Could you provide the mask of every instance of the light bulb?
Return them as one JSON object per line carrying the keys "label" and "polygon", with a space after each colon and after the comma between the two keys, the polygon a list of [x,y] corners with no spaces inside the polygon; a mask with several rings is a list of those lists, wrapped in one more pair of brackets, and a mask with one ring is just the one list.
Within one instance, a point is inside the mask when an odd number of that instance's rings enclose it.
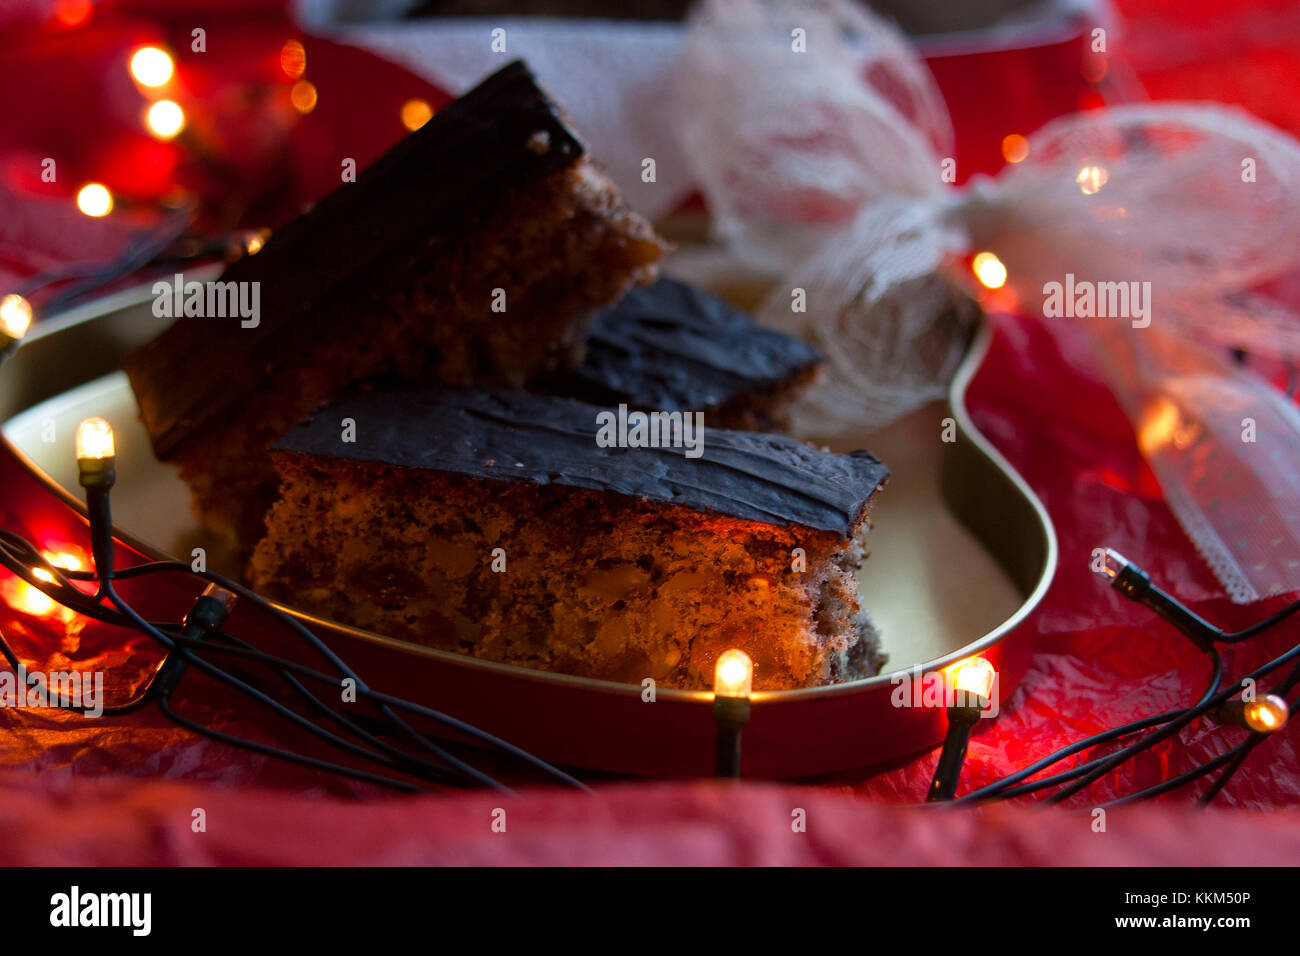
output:
{"label": "light bulb", "polygon": [[77,205],[81,212],[88,216],[97,218],[105,216],[113,210],[113,198],[111,193],[104,185],[97,183],[91,183],[82,187],[76,198]]}
{"label": "light bulb", "polygon": [[1287,722],[1289,714],[1287,702],[1279,696],[1270,694],[1251,702],[1246,703],[1242,712],[1245,723],[1250,730],[1263,734],[1273,733],[1283,728]]}
{"label": "light bulb", "polygon": [[158,87],[167,83],[172,77],[174,70],[174,62],[171,56],[163,50],[152,46],[146,46],[135,51],[130,60],[130,71],[135,80],[145,87]]}
{"label": "light bulb", "polygon": [[306,61],[306,53],[302,43],[297,40],[291,39],[284,44],[280,53],[280,63],[282,71],[290,79],[299,79],[305,71]]}
{"label": "light bulb", "polygon": [[1001,288],[1006,282],[1008,274],[1005,266],[993,253],[985,251],[975,255],[972,261],[972,270],[980,282],[988,288],[993,289]]}
{"label": "light bulb", "polygon": [[752,689],[753,663],[751,659],[743,650],[731,649],[719,656],[716,664],[714,689],[715,697],[738,698],[749,698]]}
{"label": "light bulb", "polygon": [[146,114],[146,124],[150,132],[157,138],[161,140],[170,140],[179,134],[185,126],[185,115],[183,110],[176,102],[169,100],[159,100],[151,105]]}
{"label": "light bulb", "polygon": [[31,306],[27,299],[18,294],[9,294],[0,299],[0,336],[4,336],[14,341],[22,338],[29,328],[33,318],[33,314]]}
{"label": "light bulb", "polygon": [[318,101],[318,92],[315,86],[307,81],[301,80],[294,84],[290,91],[291,104],[302,114],[308,114],[314,110]]}
{"label": "light bulb", "polygon": [[1029,151],[1029,141],[1022,135],[1013,133],[1004,137],[1001,144],[1002,155],[1007,162],[1014,164],[1019,163],[1028,157]]}
{"label": "light bulb", "polygon": [[402,105],[400,113],[401,121],[406,128],[411,131],[417,130],[427,123],[433,116],[433,111],[430,105],[423,99],[410,99]]}
{"label": "light bulb", "polygon": [[115,453],[113,432],[109,423],[104,418],[94,417],[83,420],[79,425],[76,434],[76,456],[79,461],[89,461],[102,460],[114,457]]}
{"label": "light bulb", "polygon": [[957,663],[948,669],[955,689],[967,695],[975,695],[986,700],[991,699],[995,673],[993,666],[988,660],[980,657],[973,657]]}
{"label": "light bulb", "polygon": [[1076,182],[1085,195],[1092,195],[1098,192],[1108,181],[1108,173],[1104,167],[1091,165],[1081,168],[1076,178]]}

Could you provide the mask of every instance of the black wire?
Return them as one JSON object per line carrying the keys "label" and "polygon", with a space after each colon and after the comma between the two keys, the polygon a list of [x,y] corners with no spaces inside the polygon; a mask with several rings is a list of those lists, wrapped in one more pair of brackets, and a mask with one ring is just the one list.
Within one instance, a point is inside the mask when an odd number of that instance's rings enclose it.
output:
{"label": "black wire", "polygon": [[1221,774],[1199,798],[1198,803],[1203,806],[1208,806],[1240,767],[1253,748],[1263,740],[1263,735],[1252,735],[1257,739],[1249,739],[1233,749],[1235,756]]}
{"label": "black wire", "polygon": [[[1209,805],[1242,765],[1252,750],[1271,735],[1254,732],[1240,746],[1240,753],[1225,769],[1200,798],[1198,802],[1202,805]],[[1299,662],[1283,680],[1268,692],[1271,694],[1284,697],[1300,682],[1300,664]],[[1297,705],[1291,705],[1288,709],[1289,716]]]}
{"label": "black wire", "polygon": [[56,294],[41,305],[41,311],[47,314],[55,313],[78,297],[133,273],[150,262],[185,232],[193,218],[195,208],[190,204],[170,212],[157,227],[139,232],[130,239],[116,258],[96,263],[80,263],[36,275],[20,287],[19,294],[28,297],[43,288],[72,279],[82,279],[78,283]]}
{"label": "black wire", "polygon": [[422,792],[425,788],[409,782],[386,777],[343,765],[333,763],[255,741],[224,733],[185,718],[171,707],[169,697],[165,696],[159,699],[160,711],[176,724],[195,733],[228,745],[327,772],[414,793]]}
{"label": "black wire", "polygon": [[[1096,734],[1060,749],[1036,762],[993,783],[967,794],[953,801],[953,805],[976,801],[996,794],[1005,798],[1034,791],[1050,784],[1039,781],[1027,788],[1019,788],[1018,792],[1001,793],[1007,788],[1070,756],[1124,736],[1159,725],[1178,716],[1183,711],[1175,710],[1150,717],[1138,719],[1114,729]],[[1077,767],[1065,772],[1079,775],[1087,771]],[[1086,769],[1090,764],[1083,764]]]}
{"label": "black wire", "polygon": [[[387,695],[370,688],[359,688],[358,694],[372,700],[384,703],[442,723],[452,729],[460,731],[483,743],[499,749],[555,776],[563,782],[580,789],[587,790],[586,786],[571,776],[509,743],[442,713],[404,699]],[[179,643],[193,643],[196,648],[235,655],[289,670],[310,678],[337,686],[338,679],[297,662],[273,656],[250,647],[225,647],[204,642],[190,642],[178,637]]]}
{"label": "black wire", "polygon": [[[113,608],[107,608],[71,583],[97,581],[97,573],[57,568],[20,536],[0,528],[0,564],[66,607],[98,620],[142,631],[169,650],[331,745],[380,764],[455,785],[443,769],[388,744],[320,700],[293,673],[338,686],[338,678],[293,661],[267,654],[225,632],[215,635],[232,646],[186,639],[169,625],[156,625],[144,620],[112,589],[112,581],[171,571],[189,575],[223,586],[293,630],[355,685],[359,696],[373,705],[397,731],[470,779],[506,790],[502,784],[443,750],[397,715],[393,706],[430,719],[518,758],[568,784],[586,789],[579,781],[522,750],[440,712],[372,690],[351,668],[307,627],[243,585],[214,572],[196,572],[190,565],[174,561],[149,562],[116,571],[107,585],[99,581]],[[1215,671],[1209,688],[1194,707],[1140,719],[1075,742],[1002,779],[952,801],[951,806],[989,799],[1007,799],[1073,780],[1080,781],[1050,797],[1047,802],[1061,802],[1143,750],[1149,749],[1236,693],[1236,687],[1215,695],[1222,681],[1222,660],[1211,650]],[[315,725],[247,683],[197,656],[201,651],[223,651],[266,665],[317,712],[378,750],[379,755]],[[1110,806],[1162,793],[1232,763],[1200,800],[1211,801],[1264,735],[1256,735],[1230,752],[1175,779],[1105,805]],[[1013,786],[1065,758],[1121,737],[1164,724],[1163,728],[1116,752],[1032,783]],[[232,744],[324,769],[340,766],[199,726],[179,716],[169,704],[164,710],[185,727]],[[1236,634],[1219,631],[1216,640],[1236,644],[1272,627],[1300,609],[1300,600]],[[1300,645],[1247,676],[1256,679],[1298,656]],[[120,714],[139,707],[149,699],[147,690],[112,712]],[[392,784],[392,779],[349,769],[347,776]],[[22,665],[0,635],[0,650],[15,669]],[[1300,680],[1300,663],[1284,685],[1288,688]],[[53,580],[45,581],[32,575],[33,568],[42,568]]]}
{"label": "black wire", "polygon": [[1231,633],[1225,633],[1215,639],[1223,643],[1238,643],[1256,636],[1263,631],[1274,626],[1300,610],[1300,599],[1290,604],[1264,619],[1239,632]]}
{"label": "black wire", "polygon": [[[441,781],[449,783],[452,779],[434,764],[415,758],[377,737],[344,715],[340,714],[314,694],[284,667],[275,666],[274,671],[303,697],[305,701],[327,718],[343,727],[364,741],[388,754],[397,761],[422,768],[425,774],[436,774]],[[250,644],[223,632],[213,636],[219,639],[236,643],[237,647],[259,653]],[[214,645],[201,642],[193,642],[196,649],[211,649]],[[186,640],[178,635],[178,641]]]}
{"label": "black wire", "polygon": [[[187,660],[214,678],[242,692],[255,701],[306,732],[353,755],[382,764],[392,765],[391,759],[371,751],[323,728],[275,700],[265,693],[222,669],[182,648]],[[177,642],[150,625],[121,598],[110,580],[104,589],[106,598],[131,620],[135,627],[170,650],[179,646]],[[486,775],[481,776],[489,785],[505,792],[510,792],[508,788]]]}
{"label": "black wire", "polygon": [[[353,679],[359,692],[389,707],[394,706],[431,719],[494,748],[500,749],[570,786],[586,788],[576,779],[533,755],[503,740],[445,714],[402,699],[379,693],[368,685],[312,632],[301,623],[243,585],[215,572],[194,570],[188,563],[164,560],[135,566],[115,573],[116,580],[165,571],[172,571],[197,577],[226,588],[290,627],[306,639],[347,677]],[[280,666],[299,669],[302,665],[280,658],[268,658]],[[337,679],[313,671],[311,675],[337,684]],[[76,572],[77,576],[87,575],[93,579],[87,572]],[[427,740],[407,726],[409,732]]]}
{"label": "black wire", "polygon": [[1058,803],[1083,789],[1136,754],[1168,738],[1208,709],[1222,682],[1223,668],[1222,659],[1218,652],[1211,649],[1208,653],[1212,662],[1212,678],[1209,686],[1196,705],[1178,717],[1134,743],[1101,761],[1100,765],[1090,771],[1077,781],[1070,784],[1046,799],[1046,803]]}
{"label": "black wire", "polygon": [[[1030,766],[953,801],[951,806],[987,799],[1009,799],[1075,779],[1095,769],[1110,758],[1102,757],[1036,782],[1008,789],[1010,785],[1025,779],[1061,760],[1110,740],[1175,719],[1185,711],[1172,711],[1156,716],[1137,720],[1118,728],[1091,736],[1059,750]],[[1227,643],[1236,643],[1254,636],[1286,619],[1300,609],[1300,601],[1296,601],[1244,630],[1230,634],[1213,627],[1217,639]],[[1295,658],[1300,651],[1300,647],[1296,647],[1248,675],[1244,679],[1257,679]],[[1208,705],[1192,715],[1192,719],[1230,699],[1236,692],[1235,687],[1213,698]],[[1144,747],[1141,740],[1133,752],[1138,752],[1160,741],[1150,739]],[[1300,680],[1300,665],[1298,665],[1294,680]]]}
{"label": "black wire", "polygon": [[[246,647],[241,649],[279,673],[310,705],[388,755],[384,758],[316,726],[232,675],[194,656],[195,649],[216,649],[210,643],[185,641],[177,632],[146,622],[110,587],[108,597],[118,613],[112,613],[63,579],[94,581],[96,576],[90,572],[69,571],[50,565],[31,544],[11,532],[0,530],[0,562],[50,597],[102,621],[143,631],[165,647],[183,653],[186,659],[300,727],[349,752],[390,766],[413,767],[413,772],[455,785],[456,781],[434,765],[381,741],[325,704],[286,672],[297,669],[337,687],[339,678]],[[519,748],[437,711],[374,691],[310,631],[242,585],[211,572],[197,572],[182,562],[162,561],[122,569],[115,574],[115,580],[172,570],[200,577],[235,591],[279,620],[291,623],[324,657],[355,681],[359,697],[367,699],[404,735],[474,781],[512,792],[500,783],[441,748],[391,711],[394,706],[436,721],[520,759],[564,783],[586,790],[579,781]],[[47,582],[34,577],[28,568],[6,558],[20,558],[46,570],[55,581]],[[16,668],[18,660],[0,638],[6,656]],[[139,698],[114,711],[134,709],[145,701]],[[259,745],[259,752],[268,752],[266,745]]]}
{"label": "black wire", "polygon": [[1242,745],[1239,745],[1216,758],[1162,783],[1108,802],[1101,805],[1102,808],[1110,808],[1152,798],[1182,787],[1212,772],[1232,760]]}

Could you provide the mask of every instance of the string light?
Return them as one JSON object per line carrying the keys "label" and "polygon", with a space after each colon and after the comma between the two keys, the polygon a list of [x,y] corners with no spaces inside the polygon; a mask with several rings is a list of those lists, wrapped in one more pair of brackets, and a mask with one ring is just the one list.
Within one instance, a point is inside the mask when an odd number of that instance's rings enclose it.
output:
{"label": "string light", "polygon": [[249,232],[244,237],[242,243],[244,255],[254,255],[261,251],[270,235],[270,229],[263,229]]}
{"label": "string light", "polygon": [[986,659],[979,657],[973,657],[952,666],[948,669],[951,682],[955,690],[969,697],[977,697],[984,703],[991,699],[996,673],[992,664]]}
{"label": "string light", "polygon": [[130,72],[134,79],[143,86],[153,88],[163,86],[172,78],[174,71],[174,61],[168,53],[158,47],[146,46],[135,51],[130,60]]}
{"label": "string light", "polygon": [[1148,607],[1184,634],[1201,650],[1211,652],[1216,641],[1232,642],[1243,638],[1237,635],[1229,635],[1209,623],[1152,583],[1146,572],[1113,549],[1106,548],[1101,572],[1110,579],[1112,587],[1129,599]]}
{"label": "string light", "polygon": [[409,131],[415,131],[427,123],[433,117],[433,111],[431,107],[425,100],[416,98],[408,100],[402,105],[400,113],[402,123]]}
{"label": "string light", "polygon": [[280,61],[281,69],[288,78],[297,80],[302,77],[306,67],[306,52],[302,44],[298,40],[290,39],[284,44],[280,53]]}
{"label": "string light", "polygon": [[1086,195],[1092,195],[1098,192],[1108,181],[1108,173],[1104,167],[1089,165],[1080,169],[1076,179],[1081,191]]}
{"label": "string light", "polygon": [[751,658],[743,651],[738,649],[732,649],[723,653],[718,659],[715,670],[715,695],[719,697],[734,698],[749,698],[752,688],[753,666]]}
{"label": "string light", "polygon": [[1001,150],[1004,160],[1009,163],[1016,164],[1021,162],[1027,158],[1029,153],[1029,140],[1022,135],[1013,133],[1004,137],[1001,144]]}
{"label": "string light", "polygon": [[996,675],[993,665],[984,658],[972,657],[945,668],[946,686],[953,687],[952,702],[947,709],[948,727],[926,802],[950,801],[954,798],[971,733],[991,699]]}
{"label": "string light", "polygon": [[56,552],[45,550],[41,555],[53,566],[64,570],[77,571],[81,570],[83,562],[79,555],[66,551]]}
{"label": "string light", "polygon": [[164,141],[172,139],[178,135],[184,127],[186,120],[184,112],[180,105],[170,100],[159,100],[149,107],[146,114],[146,124],[151,134],[157,138]]}
{"label": "string light", "polygon": [[715,756],[715,777],[739,778],[741,763],[741,734],[750,717],[753,670],[753,663],[748,654],[738,649],[730,649],[719,656],[715,668],[713,712],[717,729]]}
{"label": "string light", "polygon": [[113,210],[114,202],[111,192],[101,183],[91,183],[82,187],[77,194],[76,201],[79,210],[85,215],[96,218],[108,215]]}
{"label": "string light", "polygon": [[1242,718],[1245,726],[1256,733],[1265,734],[1275,733],[1285,727],[1289,714],[1288,703],[1276,694],[1270,694],[1245,704],[1242,710]]}
{"label": "string light", "polygon": [[92,417],[84,420],[79,424],[76,434],[76,455],[80,466],[94,465],[97,469],[107,462],[110,466],[115,458],[115,445],[113,431],[110,424],[104,418]]}
{"label": "string light", "polygon": [[[40,590],[23,580],[14,580],[4,586],[5,603],[10,607],[33,617],[47,617],[57,608],[57,602]],[[36,572],[44,569],[33,569],[31,574],[39,580],[42,576]]]}
{"label": "string light", "polygon": [[0,355],[4,354],[8,349],[22,339],[32,323],[33,311],[29,301],[21,295],[14,293],[0,298]]}
{"label": "string light", "polygon": [[76,430],[75,445],[79,482],[85,491],[95,572],[100,581],[101,595],[105,593],[113,578],[114,562],[114,551],[109,493],[116,481],[116,455],[113,431],[110,424],[103,418],[93,417],[82,421]]}
{"label": "string light", "polygon": [[301,79],[291,88],[290,97],[293,107],[304,115],[314,111],[318,101],[318,94],[314,85]]}
{"label": "string light", "polygon": [[975,255],[972,261],[972,270],[979,281],[986,287],[990,289],[999,289],[1006,283],[1008,275],[1006,268],[1002,262],[991,252],[984,251]]}

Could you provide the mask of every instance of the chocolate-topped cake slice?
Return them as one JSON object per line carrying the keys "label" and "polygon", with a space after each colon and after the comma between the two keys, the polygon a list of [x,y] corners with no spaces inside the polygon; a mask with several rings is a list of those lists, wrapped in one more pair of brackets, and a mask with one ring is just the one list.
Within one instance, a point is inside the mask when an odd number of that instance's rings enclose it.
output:
{"label": "chocolate-topped cake slice", "polygon": [[523,64],[515,61],[448,106],[360,174],[271,237],[260,252],[229,265],[220,282],[259,284],[260,315],[255,323],[236,318],[182,318],[124,362],[158,457],[177,462],[194,493],[196,511],[207,527],[226,532],[246,549],[258,538],[277,483],[265,449],[286,429],[346,385],[379,376],[408,380],[524,386],[578,363],[592,312],[617,300],[633,283],[652,281],[664,247],[649,225],[628,209],[614,186],[588,159],[575,133]]}
{"label": "chocolate-topped cake slice", "polygon": [[[614,422],[617,413],[568,399],[493,389],[425,388],[349,392],[285,434],[271,452],[283,484],[250,567],[256,587],[321,615],[410,641],[529,667],[631,683],[651,678],[668,687],[710,687],[717,655],[731,646],[745,649],[756,662],[756,686],[767,690],[811,686],[874,675],[881,661],[874,631],[859,605],[855,572],[864,558],[870,501],[889,473],[869,452],[834,455],[782,436],[712,429],[698,433],[682,416]],[[609,447],[617,435],[640,447]]]}
{"label": "chocolate-topped cake slice", "polygon": [[653,284],[630,291],[617,304],[599,313],[593,321],[583,364],[555,381],[547,391],[603,405],[623,404],[642,410],[703,410],[710,427],[767,431],[785,430],[787,404],[816,378],[823,357],[804,343],[758,325],[751,318],[710,293],[670,278],[661,278]]}

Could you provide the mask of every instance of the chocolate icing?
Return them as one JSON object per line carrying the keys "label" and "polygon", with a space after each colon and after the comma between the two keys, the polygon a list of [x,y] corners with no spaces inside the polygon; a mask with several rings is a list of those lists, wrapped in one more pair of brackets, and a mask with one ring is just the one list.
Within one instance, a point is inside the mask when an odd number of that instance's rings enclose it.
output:
{"label": "chocolate icing", "polygon": [[[760,522],[834,532],[845,540],[852,535],[871,496],[890,474],[887,467],[866,450],[839,455],[817,450],[790,437],[705,428],[702,458],[689,458],[678,448],[603,448],[596,445],[598,406],[509,390],[435,387],[355,391],[345,394],[284,435],[273,449],[279,452],[453,473],[487,480],[563,485],[617,494]],[[342,442],[341,420],[354,419],[356,442]]]}
{"label": "chocolate icing", "polygon": [[740,395],[772,387],[822,359],[819,354],[801,342],[760,326],[748,316],[707,292],[665,277],[649,286],[633,289],[615,306],[600,312],[593,322],[584,363],[551,390],[603,404],[627,403],[634,407],[656,410],[717,408]]}
{"label": "chocolate icing", "polygon": [[219,281],[261,281],[261,319],[258,328],[240,329],[238,319],[194,318],[180,320],[125,361],[158,456],[167,458],[196,427],[237,405],[301,350],[303,336],[329,334],[330,303],[343,285],[375,274],[379,264],[409,257],[411,250],[463,230],[465,223],[514,188],[571,164],[584,155],[584,147],[522,61],[514,61],[435,114],[431,120],[397,144],[350,183],[334,191],[301,216],[273,234],[258,254],[242,258],[228,267]]}

